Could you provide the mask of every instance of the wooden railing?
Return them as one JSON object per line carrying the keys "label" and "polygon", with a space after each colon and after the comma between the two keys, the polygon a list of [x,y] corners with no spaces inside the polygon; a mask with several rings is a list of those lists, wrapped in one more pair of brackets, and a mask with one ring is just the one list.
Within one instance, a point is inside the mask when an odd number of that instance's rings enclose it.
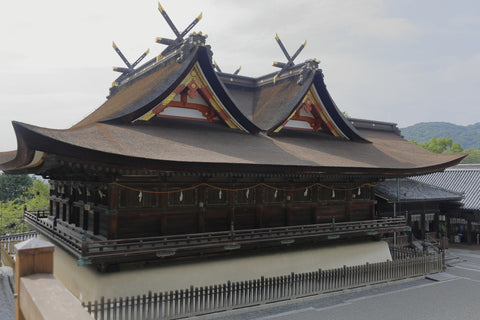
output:
{"label": "wooden railing", "polygon": [[[24,218],[25,222],[35,228],[40,232],[46,235],[53,240],[57,241],[62,247],[64,249],[78,258],[81,258],[81,251],[83,239],[82,236],[82,230],[78,228],[72,228],[69,224],[50,215],[48,211],[40,211],[34,212],[24,211]],[[84,238],[87,240],[91,240],[91,236]]]}
{"label": "wooden railing", "polygon": [[270,246],[286,245],[307,240],[331,240],[353,235],[364,236],[379,236],[384,233],[409,230],[404,217],[388,218],[373,220],[291,226],[215,232],[152,237],[100,240],[78,228],[44,213],[40,214],[26,211],[24,217],[26,222],[57,241],[67,250],[79,259],[79,264],[86,264],[90,263],[99,264],[118,263],[138,259],[157,257],[186,256],[197,255],[202,252],[214,253],[240,249],[246,249],[257,245]]}
{"label": "wooden railing", "polygon": [[403,217],[375,220],[307,225],[242,230],[206,233],[139,238],[99,241],[84,242],[82,246],[82,256],[96,262],[135,255],[155,255],[159,257],[164,257],[176,255],[184,255],[197,253],[203,250],[211,252],[218,251],[235,250],[245,246],[264,244],[289,244],[306,239],[337,239],[343,236],[355,234],[372,235],[378,235],[383,232],[404,231],[408,228]]}
{"label": "wooden railing", "polygon": [[445,257],[443,251],[439,254],[425,255],[378,263],[327,270],[320,270],[313,272],[269,278],[262,278],[254,280],[238,282],[230,282],[218,285],[157,293],[148,292],[147,294],[129,297],[108,299],[102,297],[100,301],[83,303],[84,308],[96,319],[118,319],[129,320],[152,319],[173,319],[216,312],[292,299],[378,283],[397,280],[440,272],[444,270]]}
{"label": "wooden railing", "polygon": [[37,232],[27,232],[23,233],[14,234],[10,235],[0,236],[0,253],[1,265],[10,267],[14,270],[15,264],[15,244],[31,238],[37,237]]}

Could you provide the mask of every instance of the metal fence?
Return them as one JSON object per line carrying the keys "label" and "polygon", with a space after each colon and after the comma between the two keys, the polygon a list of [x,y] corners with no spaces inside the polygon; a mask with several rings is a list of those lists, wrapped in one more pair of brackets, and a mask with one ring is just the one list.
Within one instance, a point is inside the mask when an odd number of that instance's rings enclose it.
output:
{"label": "metal fence", "polygon": [[299,274],[293,273],[289,275],[238,282],[230,282],[220,285],[200,287],[191,287],[187,289],[158,293],[149,292],[148,294],[121,298],[107,299],[102,298],[97,301],[82,304],[95,319],[128,320],[175,319],[190,316],[211,313],[274,302],[347,289],[373,284],[419,276],[443,271],[445,258],[443,251],[439,253],[418,256],[414,251],[403,251],[404,258],[392,261],[331,269]]}

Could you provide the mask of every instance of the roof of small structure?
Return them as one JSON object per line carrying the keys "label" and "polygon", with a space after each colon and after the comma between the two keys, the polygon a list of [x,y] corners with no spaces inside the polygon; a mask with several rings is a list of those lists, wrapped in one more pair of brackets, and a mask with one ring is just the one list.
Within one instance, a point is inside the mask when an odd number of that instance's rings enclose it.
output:
{"label": "roof of small structure", "polygon": [[376,184],[375,193],[377,196],[390,202],[411,202],[434,201],[460,201],[463,197],[463,194],[451,191],[435,186],[409,179],[399,179],[397,184],[397,179],[389,179]]}
{"label": "roof of small structure", "polygon": [[317,61],[311,59],[295,66],[291,58],[284,68],[289,72],[272,73],[258,78],[216,72],[212,63],[210,47],[205,45],[205,37],[195,33],[166,55],[149,61],[142,66],[121,76],[113,86],[108,100],[92,113],[69,129],[63,130],[48,129],[17,122],[12,123],[17,136],[18,152],[0,153],[0,170],[14,172],[28,172],[45,175],[62,165],[48,158],[53,156],[58,160],[159,171],[185,170],[192,171],[220,171],[293,172],[319,174],[375,175],[400,176],[433,172],[458,163],[464,155],[448,154],[433,154],[403,139],[395,125],[390,123],[344,118],[328,92]]}
{"label": "roof of small structure", "polygon": [[419,181],[464,194],[464,199],[461,201],[463,209],[476,210],[480,210],[480,164],[462,164],[446,169],[442,172],[437,172],[423,176],[413,177],[412,179]]}

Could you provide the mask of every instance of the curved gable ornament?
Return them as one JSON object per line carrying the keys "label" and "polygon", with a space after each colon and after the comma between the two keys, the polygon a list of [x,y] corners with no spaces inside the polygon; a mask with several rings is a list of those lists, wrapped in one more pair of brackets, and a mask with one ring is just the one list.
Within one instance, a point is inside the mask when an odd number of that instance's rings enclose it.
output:
{"label": "curved gable ornament", "polygon": [[320,132],[327,133],[339,138],[349,139],[347,135],[339,128],[322,103],[320,98],[313,84],[309,89],[304,97],[294,110],[290,114],[278,127],[273,130],[273,132],[278,133],[284,128]]}
{"label": "curved gable ornament", "polygon": [[228,127],[248,132],[230,113],[213,91],[201,69],[197,62],[192,69],[177,87],[162,101],[146,113],[133,121],[147,121],[155,116],[160,117],[182,118],[187,119],[214,122],[224,122]]}

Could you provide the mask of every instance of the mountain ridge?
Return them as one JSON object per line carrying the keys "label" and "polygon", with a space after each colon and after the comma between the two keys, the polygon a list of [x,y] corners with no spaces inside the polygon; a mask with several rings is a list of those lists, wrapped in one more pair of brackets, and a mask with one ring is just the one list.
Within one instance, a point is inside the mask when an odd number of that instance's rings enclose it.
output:
{"label": "mountain ridge", "polygon": [[480,149],[480,122],[470,125],[464,126],[446,122],[421,122],[404,128],[400,128],[401,132],[405,139],[409,140],[413,139],[419,143],[423,142],[427,142],[433,137],[437,138],[446,137],[451,138],[454,142],[458,142],[464,149],[468,149],[472,148],[476,149]]}

